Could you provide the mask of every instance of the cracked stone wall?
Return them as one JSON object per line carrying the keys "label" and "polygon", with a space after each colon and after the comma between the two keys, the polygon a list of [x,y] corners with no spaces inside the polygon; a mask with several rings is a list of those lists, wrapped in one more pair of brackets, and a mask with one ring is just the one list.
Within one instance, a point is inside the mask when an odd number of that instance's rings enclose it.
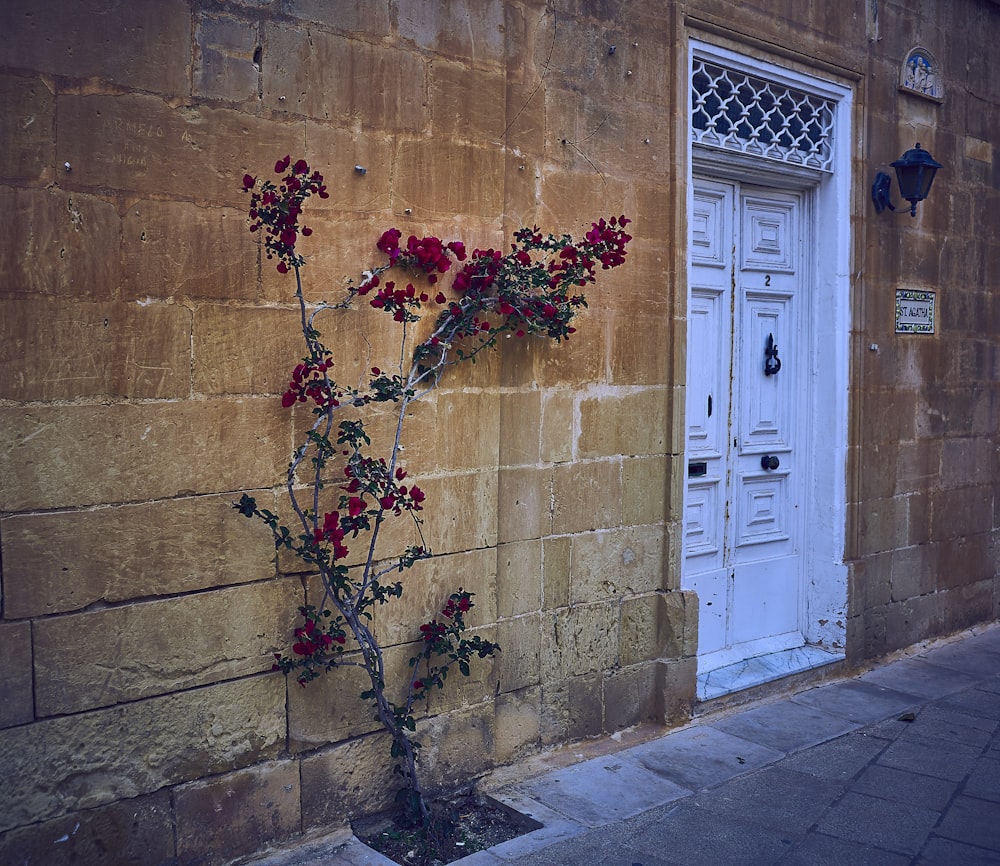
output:
{"label": "cracked stone wall", "polygon": [[[450,377],[408,420],[406,462],[427,493],[426,530],[436,557],[408,574],[405,599],[381,621],[390,670],[405,669],[413,631],[459,583],[478,593],[473,623],[505,651],[435,697],[420,725],[429,778],[445,787],[569,739],[688,719],[694,691],[698,603],[680,587],[685,351],[686,41],[692,35],[834,75],[856,89],[856,288],[847,559],[851,562],[849,652],[861,659],[995,615],[998,397],[995,208],[996,74],[984,51],[953,42],[932,45],[957,78],[942,106],[912,105],[887,82],[912,43],[955,32],[996,44],[998,7],[983,0],[927,3],[918,14],[900,3],[830,5],[783,0],[662,2],[602,0],[36,0],[9,13],[0,50],[0,200],[6,229],[0,248],[0,754],[0,862],[222,864],[383,807],[392,794],[385,744],[359,700],[355,671],[341,670],[304,690],[269,671],[273,652],[285,647],[306,589],[292,562],[275,554],[267,533],[229,508],[242,489],[280,511],[280,481],[294,441],[294,421],[278,404],[301,341],[290,285],[262,258],[245,225],[243,173],[266,175],[278,156],[303,156],[325,175],[332,197],[311,209],[307,293],[315,300],[368,266],[385,227],[499,248],[521,224],[578,233],[600,214],[628,214],[635,238],[627,267],[601,277],[574,338],[561,347],[518,343]],[[865,185],[881,156],[864,141],[892,140],[890,160],[911,145],[914,131],[948,169],[916,224],[872,223]],[[893,343],[889,297],[916,277],[941,286],[941,332],[923,342]],[[361,309],[329,325],[349,377],[372,365],[386,323]]]}

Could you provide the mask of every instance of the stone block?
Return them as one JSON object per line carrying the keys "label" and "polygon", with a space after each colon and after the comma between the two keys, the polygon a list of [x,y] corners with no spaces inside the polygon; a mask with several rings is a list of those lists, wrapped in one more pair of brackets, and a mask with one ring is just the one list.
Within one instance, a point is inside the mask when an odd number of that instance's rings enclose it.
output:
{"label": "stone block", "polygon": [[551,166],[540,180],[541,186],[540,199],[543,203],[542,223],[572,233],[588,230],[592,221],[599,215],[621,215],[621,206],[627,199],[627,188],[625,183],[616,177],[598,172],[570,147],[559,144],[560,135],[555,135],[555,142],[550,142],[551,149],[562,159],[568,159],[579,163],[579,168],[573,168],[561,162]]}
{"label": "stone block", "polygon": [[[417,54],[382,45],[364,42],[326,31],[276,23],[268,27],[266,44],[262,58],[263,106],[273,111],[294,113],[348,127],[355,125],[389,132],[420,131],[426,128],[425,96],[426,78],[424,60]],[[345,81],[351,81],[351,87],[344,86]]]}
{"label": "stone block", "polygon": [[610,672],[604,679],[604,729],[609,733],[643,723],[662,724],[657,678],[658,666],[650,664]]}
{"label": "stone block", "polygon": [[[291,674],[287,680],[287,689],[289,750],[294,753],[309,751],[382,730],[381,724],[374,716],[375,712],[370,702],[359,698],[361,693],[371,688],[371,683],[364,669],[351,663],[330,671],[302,688]],[[401,683],[407,682],[410,671],[407,663],[412,647],[391,647],[384,650],[387,686],[390,699],[398,703],[405,698]]]}
{"label": "stone block", "polygon": [[620,647],[619,651],[620,663],[624,666],[665,658],[677,658],[693,654],[696,650],[696,623],[691,621],[697,609],[695,605],[688,607],[685,593],[670,592],[653,594],[622,600],[621,608]]}
{"label": "stone block", "polygon": [[[192,342],[193,364],[193,385],[195,392],[212,395],[225,394],[282,394],[287,387],[294,369],[306,352],[297,309],[237,308],[224,305],[203,305],[195,310]],[[276,412],[280,410],[275,399]]]}
{"label": "stone block", "polygon": [[692,656],[683,659],[661,660],[656,663],[658,682],[658,693],[660,721],[668,725],[680,725],[690,721],[696,700],[697,659]]}
{"label": "stone block", "polygon": [[565,536],[556,538],[547,538],[543,540],[543,609],[551,610],[569,605],[569,596],[571,565],[571,537]]}
{"label": "stone block", "polygon": [[418,723],[416,735],[422,746],[419,752],[418,764],[422,782],[431,793],[447,791],[471,781],[494,766],[494,710],[492,699],[478,705],[433,717]]}
{"label": "stone block", "polygon": [[539,539],[498,545],[497,552],[497,614],[502,617],[511,617],[539,610],[542,606],[543,576],[542,554],[543,546]]}
{"label": "stone block", "polygon": [[541,677],[540,665],[541,645],[540,615],[534,614],[500,621],[497,625],[497,640],[501,648],[499,660],[499,680],[501,693],[508,693],[539,684]]}
{"label": "stone block", "polygon": [[575,417],[576,399],[573,391],[562,389],[543,393],[542,410],[540,458],[543,462],[563,463],[571,460],[575,452],[577,423]]}
{"label": "stone block", "polygon": [[0,623],[0,729],[31,722],[34,716],[32,669],[31,623],[26,622]]}
{"label": "stone block", "polygon": [[619,392],[581,401],[579,453],[582,458],[610,455],[637,456],[661,455],[667,452],[667,407],[669,396],[666,388],[651,387],[640,391]]}
{"label": "stone block", "polygon": [[497,696],[495,704],[495,719],[494,740],[496,764],[502,765],[521,759],[537,749],[540,743],[541,689],[537,686],[519,691]]}
{"label": "stone block", "polygon": [[0,831],[156,791],[162,787],[240,768],[276,756],[285,744],[284,688],[279,676],[252,677],[106,709],[37,722],[0,731],[0,768],[7,783],[0,792]]}
{"label": "stone block", "polygon": [[[342,276],[349,276],[357,280],[362,270],[382,261],[375,245],[382,232],[392,226],[388,216],[381,216],[388,222],[369,225],[367,232],[359,232],[355,214],[371,215],[389,211],[391,203],[391,167],[393,156],[393,143],[378,130],[369,132],[332,126],[326,121],[306,121],[307,139],[305,157],[313,169],[322,173],[330,195],[329,200],[313,199],[309,202],[310,224],[316,221],[314,239],[322,240],[323,248],[314,250],[310,268],[321,264],[327,247],[336,254],[332,261],[342,269],[332,270],[329,285],[340,285]],[[314,217],[318,211],[335,220],[353,219],[349,224],[341,222],[330,232]],[[399,225],[405,239],[410,233],[404,225]],[[367,170],[363,175],[355,169],[358,164]]]}
{"label": "stone block", "polygon": [[259,72],[255,59],[255,52],[261,43],[257,22],[225,15],[207,15],[203,13],[196,16],[194,34],[195,55],[193,69],[193,91],[196,96],[240,103],[257,97]]}
{"label": "stone block", "polygon": [[227,862],[279,844],[297,835],[300,829],[300,791],[298,762],[292,759],[264,763],[231,773],[178,786],[173,793],[177,830],[177,866],[199,866],[203,864]]}
{"label": "stone block", "polygon": [[499,148],[474,146],[455,141],[433,138],[424,140],[401,141],[397,149],[392,169],[394,180],[394,207],[410,208],[415,218],[439,218],[443,214],[459,213],[492,220],[502,211],[504,160]]}
{"label": "stone block", "polygon": [[451,593],[463,588],[473,593],[472,608],[465,618],[467,627],[476,628],[496,622],[496,548],[487,548],[439,556],[419,562],[406,572],[387,575],[382,582],[401,581],[404,590],[403,596],[377,608],[373,613],[374,628],[382,645],[387,646],[412,642],[420,637],[419,626],[440,615]]}
{"label": "stone block", "polygon": [[939,573],[938,554],[938,547],[934,545],[921,545],[893,551],[889,577],[888,596],[875,603],[885,604],[889,601],[900,601],[934,591],[936,587],[936,577]]}
{"label": "stone block", "polygon": [[552,532],[558,534],[589,531],[620,526],[622,521],[621,478],[621,460],[614,458],[584,462],[555,465],[552,473],[553,485],[553,505]]}
{"label": "stone block", "polygon": [[990,532],[993,524],[992,506],[993,500],[993,487],[987,483],[948,490],[935,490],[930,498],[931,508],[931,538],[936,541]]}
{"label": "stone block", "polygon": [[103,866],[134,866],[141,863],[150,866],[176,866],[173,818],[169,791],[162,790],[149,795],[118,801],[105,806],[74,812],[67,815],[0,834],[0,862],[13,864],[44,863],[50,866],[75,866],[100,862]]}
{"label": "stone block", "polygon": [[537,391],[521,391],[501,394],[499,398],[499,461],[502,466],[536,465],[541,457],[539,448],[542,418],[541,407],[541,394]]}
{"label": "stone block", "polygon": [[4,244],[0,248],[0,286],[5,294],[26,293],[64,297],[111,299],[119,284],[120,262],[118,254],[94,255],[94,250],[115,251],[120,247],[121,221],[113,205],[83,193],[70,193],[57,189],[18,189],[0,188],[0,207],[6,216],[7,233]]}
{"label": "stone block", "polygon": [[550,509],[552,476],[551,470],[524,467],[511,469],[501,468],[498,474],[497,530],[498,541],[502,543],[541,538],[551,533],[551,513]]}
{"label": "stone block", "polygon": [[582,605],[554,611],[542,617],[541,672],[544,686],[549,682],[612,668],[619,663],[619,604],[614,601]]}
{"label": "stone block", "polygon": [[618,311],[610,318],[610,327],[612,344],[610,349],[611,369],[610,381],[617,386],[664,386],[671,382],[673,352],[671,344],[669,319],[650,323],[651,316],[636,317],[633,305]]}
{"label": "stone block", "polygon": [[38,182],[51,175],[55,144],[53,132],[55,98],[53,92],[40,77],[0,75],[0,102],[5,106],[6,122],[0,132],[0,178],[19,181]]}
{"label": "stone block", "polygon": [[[460,471],[491,470],[498,465],[500,427],[499,396],[490,392],[441,389],[435,394],[411,404],[403,431],[403,456],[411,472],[429,473],[445,471]],[[386,452],[392,446],[387,442]]]}
{"label": "stone block", "polygon": [[540,732],[541,743],[550,745],[597,735],[603,732],[603,710],[602,673],[593,673],[586,676],[576,677],[543,685]]}
{"label": "stone block", "polygon": [[101,79],[141,90],[184,96],[189,92],[188,73],[191,49],[191,14],[189,4],[183,0],[142,0],[124,3],[86,2],[67,5],[59,0],[40,0],[29,7],[20,8],[7,17],[5,42],[0,52],[0,65],[32,69],[51,74],[68,76],[76,80]]}
{"label": "stone block", "polygon": [[583,533],[571,538],[570,604],[609,600],[627,595],[649,592],[660,588],[663,580],[664,554],[664,534],[661,526]]}
{"label": "stone block", "polygon": [[436,62],[430,67],[429,84],[429,99],[432,131],[435,136],[468,141],[500,142],[506,126],[505,82],[499,70],[480,70],[458,63]]}
{"label": "stone block", "polygon": [[150,298],[200,298],[253,300],[257,294],[257,246],[246,226],[246,212],[242,209],[225,207],[207,208],[188,202],[147,200],[129,206],[122,220],[122,294],[124,298],[148,302]]}
{"label": "stone block", "polygon": [[398,21],[399,35],[419,48],[481,65],[502,63],[504,57],[504,4],[499,0],[446,0],[440,3],[428,4],[415,0],[401,0],[398,4]]}
{"label": "stone block", "polygon": [[34,665],[37,715],[42,716],[70,713],[177,691],[272,669],[274,651],[284,646],[291,632],[302,592],[298,581],[287,579],[40,620],[34,623]]}
{"label": "stone block", "polygon": [[[33,617],[80,609],[99,601],[114,602],[263,580],[274,576],[274,547],[267,529],[240,516],[232,507],[233,496],[187,498],[107,509],[13,516],[0,521],[4,561],[4,608],[7,618]],[[259,496],[261,506],[270,504]]]}
{"label": "stone block", "polygon": [[390,35],[390,10],[388,6],[368,3],[364,0],[287,0],[284,11],[297,18],[330,26],[336,30],[362,33],[371,37],[386,37]]}
{"label": "stone block", "polygon": [[83,397],[146,399],[176,399],[190,394],[190,312],[178,306],[128,304],[123,302],[75,302],[68,309],[65,301],[49,298],[0,299],[0,397],[13,400],[34,401],[70,400]]}
{"label": "stone block", "polygon": [[399,777],[391,772],[394,762],[390,755],[390,740],[389,735],[380,733],[356,739],[301,758],[301,796],[303,829],[323,827],[326,832],[346,826],[350,820],[387,810],[392,806],[395,794],[400,786]]}
{"label": "stone block", "polygon": [[664,457],[626,458],[622,463],[622,523],[626,526],[661,524],[667,520],[668,514],[677,513],[683,500],[673,498],[677,493],[670,482],[674,481],[675,473],[671,472],[672,460]]}
{"label": "stone block", "polygon": [[270,398],[98,406],[35,406],[23,408],[0,408],[0,428],[4,445],[0,450],[0,511],[10,512],[167,498],[174,496],[271,487],[283,476],[288,457],[288,424],[286,414]]}
{"label": "stone block", "polygon": [[980,533],[975,535],[961,536],[924,546],[930,549],[931,562],[936,563],[936,567],[927,578],[939,589],[950,589],[975,583],[996,575],[996,543],[990,533]]}
{"label": "stone block", "polygon": [[495,546],[497,542],[497,476],[491,472],[471,472],[425,479],[415,478],[427,498],[422,516],[424,521],[423,532],[428,546],[436,555]]}
{"label": "stone block", "polygon": [[115,95],[63,95],[57,107],[57,165],[70,162],[74,169],[64,183],[75,188],[124,191],[153,198],[168,197],[214,201],[242,209],[246,202],[241,183],[246,172],[255,175],[273,167],[275,159],[305,147],[302,123],[253,116],[233,109],[186,103],[176,107],[154,96],[142,94]]}

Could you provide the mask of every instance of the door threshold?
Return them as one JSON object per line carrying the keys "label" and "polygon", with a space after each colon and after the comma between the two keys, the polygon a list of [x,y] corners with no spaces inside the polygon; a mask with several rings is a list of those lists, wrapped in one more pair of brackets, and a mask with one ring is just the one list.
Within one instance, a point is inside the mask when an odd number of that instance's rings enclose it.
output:
{"label": "door threshold", "polygon": [[698,674],[696,695],[698,702],[706,702],[812,670],[844,661],[843,652],[835,652],[816,646],[804,645],[798,647],[765,654],[736,662]]}

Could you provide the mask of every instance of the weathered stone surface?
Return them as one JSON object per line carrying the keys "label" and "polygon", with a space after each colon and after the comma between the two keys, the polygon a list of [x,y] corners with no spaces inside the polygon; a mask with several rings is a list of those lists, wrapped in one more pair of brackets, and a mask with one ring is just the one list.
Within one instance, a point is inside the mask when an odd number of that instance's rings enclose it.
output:
{"label": "weathered stone surface", "polygon": [[667,520],[671,504],[679,500],[672,497],[679,493],[683,495],[683,474],[678,480],[677,473],[671,473],[671,459],[662,457],[623,459],[622,466],[622,525],[632,526],[663,523]]}
{"label": "weathered stone surface", "polygon": [[190,393],[190,312],[180,307],[116,302],[66,304],[63,300],[38,298],[0,299],[0,398],[19,400],[67,400],[83,397],[122,398],[179,398]]}
{"label": "weathered stone surface", "polygon": [[415,0],[401,0],[398,4],[398,24],[400,36],[405,40],[410,40],[418,47],[479,64],[498,63],[502,60],[504,45],[504,14],[502,0],[450,0],[437,4],[428,4]]}
{"label": "weathered stone surface", "polygon": [[505,126],[504,78],[497,70],[481,71],[456,63],[435,62],[430,68],[429,97],[432,130],[434,135],[465,140],[501,141]]}
{"label": "weathered stone surface", "polygon": [[261,44],[257,23],[225,15],[211,15],[201,14],[195,18],[195,42],[196,50],[193,74],[195,95],[235,102],[242,102],[256,97],[258,92],[258,70],[255,65],[255,49]]}
{"label": "weathered stone surface", "polygon": [[0,179],[39,182],[52,165],[54,158],[54,145],[53,125],[55,100],[51,89],[37,76],[0,75],[0,101],[5,107],[6,121],[0,131]]}
{"label": "weathered stone surface", "polygon": [[103,610],[43,619],[34,624],[36,705],[38,716],[75,712],[176,691],[272,669],[274,651],[283,648],[293,628],[297,608],[301,601],[301,586],[292,578]]}
{"label": "weathered stone surface", "polygon": [[604,730],[611,732],[643,723],[661,724],[663,720],[660,710],[661,702],[657,693],[657,665],[648,664],[611,672],[604,678]]}
{"label": "weathered stone surface", "polygon": [[[0,246],[0,294],[27,293],[65,297],[110,299],[116,290],[120,271],[118,251],[122,223],[113,206],[84,193],[67,193],[58,189],[20,189],[0,188],[0,207],[6,216],[7,232],[4,244]],[[94,256],[93,249],[114,250],[113,254]]]}
{"label": "weathered stone surface", "polygon": [[540,746],[541,694],[541,687],[532,687],[521,691],[497,696],[495,703],[494,739],[495,758],[498,765],[510,763],[528,755]]}
{"label": "weathered stone surface", "polygon": [[228,861],[260,851],[295,836],[300,831],[300,790],[298,761],[284,760],[264,763],[208,780],[181,785],[173,791],[177,827],[177,862],[189,866]]}
{"label": "weathered stone surface", "polygon": [[316,29],[275,24],[268,27],[267,45],[262,59],[263,103],[270,110],[291,112],[343,126],[359,125],[386,131],[421,130],[427,125],[423,108],[426,87],[424,62],[415,54],[384,45],[375,45]]}
{"label": "weathered stone surface", "polygon": [[128,208],[122,222],[122,297],[147,302],[152,298],[175,298],[254,299],[257,293],[257,247],[246,227],[246,211],[230,208],[204,208],[187,202],[142,200]]}
{"label": "weathered stone surface", "polygon": [[602,673],[594,673],[543,685],[540,733],[542,743],[548,745],[597,735],[604,730],[603,717]]}
{"label": "weathered stone surface", "polygon": [[497,626],[497,640],[501,647],[498,676],[501,693],[516,691],[539,684],[541,680],[541,637],[540,616],[536,614],[501,620]]}
{"label": "weathered stone surface", "polygon": [[498,541],[503,542],[517,541],[543,537],[551,533],[551,471],[533,468],[501,469],[499,473],[498,508]]}
{"label": "weathered stone surface", "polygon": [[582,401],[580,408],[581,421],[579,447],[581,458],[613,454],[628,456],[655,455],[666,453],[666,409],[668,394],[662,388],[650,388],[637,392],[627,391]]}
{"label": "weathered stone surface", "polygon": [[571,538],[567,536],[555,538],[546,538],[543,542],[543,609],[550,610],[568,605],[571,567]]}
{"label": "weathered stone surface", "polygon": [[190,63],[191,21],[189,4],[183,0],[115,0],[108,2],[94,0],[68,5],[58,0],[40,0],[9,15],[6,22],[7,37],[0,51],[0,64],[79,78],[96,78],[143,90],[180,95],[188,94],[188,72]]}
{"label": "weathered stone surface", "polygon": [[342,31],[361,32],[370,37],[383,37],[389,34],[389,7],[360,0],[287,0],[284,9],[287,13],[303,20],[321,23]]}
{"label": "weathered stone surface", "polygon": [[288,457],[287,418],[272,398],[99,406],[0,408],[0,511],[15,512],[24,510],[147,500],[187,494],[270,487],[280,478]]}
{"label": "weathered stone surface", "polygon": [[[8,618],[31,617],[80,609],[97,601],[118,602],[129,599],[171,594],[267,579],[274,575],[274,547],[267,529],[242,517],[232,508],[233,496],[187,498],[107,509],[15,516],[0,520],[4,559],[3,581],[5,614]],[[262,507],[269,506],[263,497],[258,497]]]}
{"label": "weathered stone surface", "polygon": [[560,463],[570,461],[574,455],[577,439],[577,424],[575,418],[575,395],[571,390],[559,389],[549,391],[543,394],[541,432],[540,457],[543,462]]}
{"label": "weathered stone surface", "polygon": [[242,207],[245,199],[241,184],[245,173],[257,174],[272,169],[276,157],[304,148],[302,123],[269,120],[244,114],[232,109],[210,107],[204,104],[176,108],[158,97],[142,94],[122,95],[74,95],[61,97],[57,106],[58,144],[57,165],[70,162],[73,168],[67,183],[88,188],[110,189],[155,196],[173,196],[187,200],[211,200]]}
{"label": "weathered stone surface", "polygon": [[620,526],[622,501],[621,460],[614,458],[585,462],[581,461],[558,465],[553,469],[553,506],[552,531],[556,534],[580,532]]}
{"label": "weathered stone surface", "polygon": [[[439,219],[450,213],[468,214],[472,217],[494,218],[501,209],[504,166],[502,156],[496,148],[477,147],[440,139],[401,142],[396,152],[393,167],[395,180],[394,203],[395,207],[410,208],[415,216],[424,219]],[[427,196],[427,189],[434,189],[434,196]]]}
{"label": "weathered stone surface", "polygon": [[697,658],[691,657],[656,662],[658,685],[658,712],[662,713],[661,723],[674,725],[685,723],[690,719],[696,698]]}
{"label": "weathered stone surface", "polygon": [[539,610],[542,605],[542,543],[538,540],[497,545],[497,612],[500,617],[509,617]]}
{"label": "weathered stone surface", "polygon": [[664,556],[664,540],[662,526],[650,527],[635,527],[618,530],[582,533],[571,537],[570,603],[575,604],[621,597],[627,595],[649,592],[659,588]]}
{"label": "weathered stone surface", "polygon": [[99,863],[111,866],[176,866],[172,809],[169,792],[163,789],[155,793],[80,811],[19,829],[0,834],[0,863],[44,863],[53,866],[76,866],[80,864]]}
{"label": "weathered stone surface", "polygon": [[651,594],[624,600],[621,606],[621,622],[619,658],[623,666],[665,658],[675,658],[696,653],[696,624],[686,603],[688,594],[679,592]]}
{"label": "weathered stone surface", "polygon": [[537,391],[522,391],[502,394],[499,401],[499,464],[507,466],[534,465],[538,463],[540,454],[539,446],[541,433],[541,394]]}
{"label": "weathered stone surface", "polygon": [[[236,308],[224,305],[202,305],[195,311],[192,342],[194,391],[206,394],[281,394],[287,388],[294,368],[306,351],[299,322],[299,310],[289,309]],[[274,406],[279,410],[277,398]]]}
{"label": "weathered stone surface", "polygon": [[161,787],[247,766],[256,761],[275,757],[285,743],[284,690],[280,677],[268,676],[244,679],[96,711],[44,721],[0,731],[0,752],[6,784],[0,792],[0,831],[156,791]]}
{"label": "weathered stone surface", "polygon": [[493,753],[494,708],[491,700],[466,709],[434,716],[419,723],[417,727],[417,738],[422,744],[418,759],[424,785],[431,791],[450,789],[490,769]]}
{"label": "weathered stone surface", "polygon": [[544,687],[548,682],[608,669],[618,664],[619,642],[619,618],[617,601],[603,603],[583,604],[553,612],[542,619],[541,669]]}
{"label": "weathered stone surface", "polygon": [[34,714],[31,668],[32,663],[31,626],[29,622],[0,623],[0,729],[32,721]]}
{"label": "weathered stone surface", "polygon": [[390,740],[388,734],[374,734],[353,740],[301,758],[301,788],[302,824],[304,829],[322,827],[328,831],[345,826],[353,818],[386,810],[391,807],[395,793],[399,788],[399,777],[392,773],[393,762],[390,756]]}

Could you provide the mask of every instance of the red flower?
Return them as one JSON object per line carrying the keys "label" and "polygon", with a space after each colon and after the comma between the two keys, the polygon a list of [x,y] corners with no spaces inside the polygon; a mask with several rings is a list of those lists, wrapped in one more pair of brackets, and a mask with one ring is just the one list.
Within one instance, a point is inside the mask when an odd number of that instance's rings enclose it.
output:
{"label": "red flower", "polygon": [[[256,182],[256,178],[249,174],[245,174],[243,181],[243,187],[245,191],[249,191],[255,186]],[[251,217],[255,217],[255,214],[251,212]]]}
{"label": "red flower", "polygon": [[283,159],[277,161],[275,165],[275,173],[280,174],[287,170],[290,163],[290,155],[286,155]]}
{"label": "red flower", "polygon": [[303,159],[298,159],[294,165],[293,170],[294,174],[307,174],[309,170],[308,163]]}
{"label": "red flower", "polygon": [[355,517],[364,511],[366,507],[366,503],[361,497],[350,497],[348,505],[349,517]]}

